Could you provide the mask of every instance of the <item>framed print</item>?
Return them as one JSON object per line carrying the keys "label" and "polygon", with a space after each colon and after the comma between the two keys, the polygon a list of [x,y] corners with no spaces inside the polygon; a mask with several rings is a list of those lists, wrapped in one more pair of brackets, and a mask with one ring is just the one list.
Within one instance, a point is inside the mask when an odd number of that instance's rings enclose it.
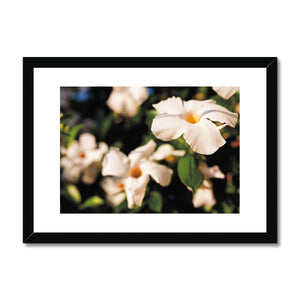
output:
{"label": "framed print", "polygon": [[270,57],[63,57],[24,57],[23,62],[23,243],[277,243],[277,58]]}

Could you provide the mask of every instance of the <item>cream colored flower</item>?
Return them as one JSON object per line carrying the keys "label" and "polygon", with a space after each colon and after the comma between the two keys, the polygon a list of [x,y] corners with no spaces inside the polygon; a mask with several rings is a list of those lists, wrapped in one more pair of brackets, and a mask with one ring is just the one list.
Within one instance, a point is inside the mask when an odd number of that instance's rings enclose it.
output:
{"label": "cream colored flower", "polygon": [[[157,110],[158,114],[153,120],[151,130],[156,137],[164,141],[176,139],[182,135],[186,141],[195,152],[207,155],[212,154],[225,144],[225,141],[221,135],[219,130],[227,125],[234,127],[238,118],[238,114],[230,112],[225,108],[216,104],[214,100],[207,100],[201,101],[195,100],[183,101],[178,97],[172,97],[153,105],[153,107]],[[218,127],[211,121],[219,122],[224,124]]]}
{"label": "cream colored flower", "polygon": [[63,171],[62,175],[63,179],[69,182],[74,183],[78,182],[81,178],[84,183],[88,184],[92,184],[95,180],[101,168],[100,162],[103,156],[108,149],[108,146],[102,142],[97,145],[95,137],[91,134],[88,133],[80,134],[79,141],[74,141],[71,146],[67,149],[62,149],[61,153],[66,155],[61,158],[61,166],[63,167]]}
{"label": "cream colored flower", "polygon": [[100,185],[105,192],[107,196],[108,197],[106,197],[110,206],[115,207],[119,205],[125,198],[126,197],[124,180],[123,178],[107,176],[108,177],[105,177],[101,180]]}
{"label": "cream colored flower", "polygon": [[141,206],[146,190],[147,185],[151,176],[156,182],[162,186],[166,186],[170,184],[171,178],[173,173],[172,169],[154,162],[150,158],[154,151],[157,144],[151,139],[146,145],[139,147],[132,151],[127,156],[117,148],[113,147],[110,148],[105,157],[103,163],[102,176],[114,176],[120,178],[124,184],[124,190],[126,194],[128,203],[128,208],[132,209],[134,205]]}
{"label": "cream colored flower", "polygon": [[133,117],[137,113],[139,106],[149,97],[148,91],[146,87],[114,87],[107,101],[107,104],[111,110],[126,117]]}
{"label": "cream colored flower", "polygon": [[176,159],[176,158],[184,156],[186,151],[184,150],[175,150],[173,146],[169,144],[164,144],[158,147],[158,148],[151,157],[152,160],[157,160],[157,161],[161,160],[165,160],[170,163],[173,163]]}
{"label": "cream colored flower", "polygon": [[208,207],[212,207],[216,204],[216,200],[213,191],[213,185],[211,181],[208,179],[213,178],[217,178],[221,179],[225,178],[225,176],[221,171],[217,165],[210,167],[207,166],[206,163],[200,163],[199,168],[203,174],[204,175],[204,179],[202,184],[198,189],[194,195],[193,198],[192,202],[194,207],[198,208],[204,205]]}
{"label": "cream colored flower", "polygon": [[212,87],[212,88],[218,95],[227,100],[233,96],[238,90],[239,92],[239,87]]}

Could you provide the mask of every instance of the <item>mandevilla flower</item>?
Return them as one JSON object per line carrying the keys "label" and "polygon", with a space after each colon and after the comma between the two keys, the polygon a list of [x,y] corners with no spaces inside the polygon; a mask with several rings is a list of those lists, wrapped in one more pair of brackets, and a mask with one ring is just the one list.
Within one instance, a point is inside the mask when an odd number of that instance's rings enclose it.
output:
{"label": "mandevilla flower", "polygon": [[108,105],[110,109],[117,113],[129,118],[133,117],[137,113],[139,106],[149,97],[148,91],[146,87],[114,87],[107,101],[107,105]]}
{"label": "mandevilla flower", "polygon": [[106,176],[108,177],[105,177],[101,180],[100,185],[105,192],[107,196],[107,200],[109,205],[113,207],[117,206],[125,199],[126,195],[124,191],[125,186],[123,178],[116,177],[110,176]]}
{"label": "mandevilla flower", "polygon": [[214,196],[213,189],[213,185],[211,181],[208,179],[213,178],[217,178],[221,179],[225,178],[225,176],[221,171],[217,165],[210,167],[207,166],[206,163],[200,163],[199,168],[203,174],[204,175],[204,179],[202,184],[198,189],[194,195],[193,198],[192,202],[194,207],[197,208],[202,206],[205,205],[208,207],[212,207],[216,204],[216,200]]}
{"label": "mandevilla flower", "polygon": [[61,158],[61,165],[64,169],[63,170],[62,176],[65,180],[69,182],[76,183],[79,181],[82,175],[82,181],[87,184],[92,184],[95,180],[100,171],[101,167],[100,162],[103,156],[108,149],[108,147],[104,142],[99,143],[99,148],[97,148],[96,138],[92,134],[86,133],[80,135],[79,141],[74,141],[70,147],[66,149],[62,149],[62,154],[65,154],[65,156]]}
{"label": "mandevilla flower", "polygon": [[[225,144],[225,141],[221,135],[219,130],[227,125],[234,127],[238,118],[238,114],[230,112],[225,108],[216,104],[214,100],[207,100],[201,101],[195,100],[183,101],[178,97],[172,97],[153,105],[153,107],[157,110],[158,114],[153,120],[151,130],[156,137],[164,141],[176,139],[182,135],[186,141],[195,152],[207,155],[212,154]],[[219,122],[224,124],[220,126],[216,126],[212,121]]]}
{"label": "mandevilla flower", "polygon": [[105,157],[103,163],[102,176],[113,176],[118,177],[119,183],[122,182],[124,186],[120,185],[126,193],[128,204],[128,209],[133,209],[134,205],[141,206],[146,190],[147,185],[151,176],[156,182],[162,186],[166,186],[170,184],[171,179],[173,172],[170,168],[152,161],[150,158],[154,151],[157,144],[151,139],[146,145],[139,147],[132,151],[127,156],[117,148],[113,147],[110,148]]}
{"label": "mandevilla flower", "polygon": [[176,159],[176,158],[184,156],[186,151],[184,150],[175,150],[173,146],[169,144],[164,144],[158,147],[158,148],[151,157],[152,160],[165,160],[170,163],[173,163]]}
{"label": "mandevilla flower", "polygon": [[227,100],[233,96],[238,90],[239,92],[239,87],[212,87],[212,88],[218,95]]}

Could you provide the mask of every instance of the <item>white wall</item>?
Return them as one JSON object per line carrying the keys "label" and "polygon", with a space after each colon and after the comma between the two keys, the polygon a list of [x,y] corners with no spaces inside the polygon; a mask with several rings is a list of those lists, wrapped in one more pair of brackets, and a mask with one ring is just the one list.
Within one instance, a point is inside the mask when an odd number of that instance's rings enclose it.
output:
{"label": "white wall", "polygon": [[[1,50],[0,63],[1,100],[0,117],[1,126],[0,165],[1,206],[0,211],[1,249],[0,262],[0,299],[6,299],[141,299],[244,299],[296,299],[298,294],[299,275],[299,212],[300,208],[298,171],[299,167],[298,129],[299,95],[299,22],[297,1],[201,1],[105,1],[102,5],[95,1],[28,1],[2,1],[0,5]],[[39,245],[25,246],[22,241],[22,56],[279,56],[279,130],[280,136],[279,155],[280,184],[279,203],[280,214],[279,223],[280,241],[278,246],[248,245],[118,246],[92,245]],[[253,103],[259,109],[260,104],[256,102],[254,88]],[[253,122],[259,122],[254,115]]]}

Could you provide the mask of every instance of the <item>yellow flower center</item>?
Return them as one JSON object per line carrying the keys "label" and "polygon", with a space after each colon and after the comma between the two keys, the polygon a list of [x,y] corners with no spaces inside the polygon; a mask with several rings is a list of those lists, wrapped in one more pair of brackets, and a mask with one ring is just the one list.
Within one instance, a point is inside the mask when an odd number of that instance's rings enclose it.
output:
{"label": "yellow flower center", "polygon": [[81,152],[78,154],[79,158],[80,158],[84,159],[86,156],[85,152]]}
{"label": "yellow flower center", "polygon": [[142,174],[142,170],[138,167],[133,167],[130,171],[130,176],[134,178],[139,178]]}
{"label": "yellow flower center", "polygon": [[124,190],[125,186],[123,182],[120,182],[118,185],[118,187],[120,190]]}
{"label": "yellow flower center", "polygon": [[173,163],[175,159],[176,158],[172,155],[171,155],[167,157],[166,156],[165,160],[170,163]]}
{"label": "yellow flower center", "polygon": [[187,112],[185,115],[185,120],[190,123],[194,124],[199,122],[201,118],[201,116],[193,113],[194,112]]}

